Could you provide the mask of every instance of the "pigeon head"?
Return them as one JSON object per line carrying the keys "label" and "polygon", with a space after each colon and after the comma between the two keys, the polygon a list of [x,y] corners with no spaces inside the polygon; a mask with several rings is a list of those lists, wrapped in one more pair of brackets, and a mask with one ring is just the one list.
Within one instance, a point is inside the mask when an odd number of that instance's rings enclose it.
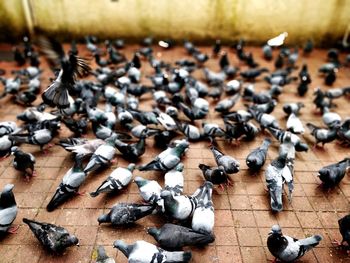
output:
{"label": "pigeon head", "polygon": [[148,181],[143,178],[139,176],[138,176],[136,177],[135,177],[134,181],[137,185],[139,188],[145,185],[146,185],[147,182]]}
{"label": "pigeon head", "polygon": [[97,220],[99,224],[103,223],[110,222],[110,218],[109,214],[104,214],[100,216],[99,216]]}
{"label": "pigeon head", "polygon": [[166,108],[166,114],[167,114],[173,118],[177,118],[178,116],[178,110],[177,108],[173,106],[170,106]]}
{"label": "pigeon head", "polygon": [[73,235],[70,235],[67,240],[67,246],[74,245],[78,246],[79,248],[79,241],[77,237]]}
{"label": "pigeon head", "polygon": [[14,154],[20,150],[19,147],[15,146],[14,145],[11,149],[11,154]]}
{"label": "pigeon head", "polygon": [[103,246],[100,245],[97,249],[97,254],[98,254],[97,258],[97,262],[99,262],[101,260],[107,259],[108,257]]}
{"label": "pigeon head", "polygon": [[176,171],[181,172],[182,172],[184,168],[184,164],[180,162],[181,163],[177,164],[177,166],[175,168]]}
{"label": "pigeon head", "polygon": [[279,225],[273,225],[269,234],[273,234],[282,235],[282,231]]}
{"label": "pigeon head", "polygon": [[129,255],[128,245],[122,240],[117,240],[113,243],[113,247],[119,249],[127,258]]}
{"label": "pigeon head", "polygon": [[133,171],[134,170],[136,166],[135,163],[130,163],[127,168],[129,171]]}
{"label": "pigeon head", "polygon": [[161,231],[155,227],[151,227],[147,229],[147,233],[154,237],[156,240],[157,238],[160,234]]}

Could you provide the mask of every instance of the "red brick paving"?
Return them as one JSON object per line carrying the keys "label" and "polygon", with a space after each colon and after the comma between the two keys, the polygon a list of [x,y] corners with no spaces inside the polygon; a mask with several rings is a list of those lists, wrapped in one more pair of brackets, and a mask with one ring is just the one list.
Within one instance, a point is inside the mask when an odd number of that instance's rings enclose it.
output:
{"label": "red brick paving", "polygon": [[[241,142],[239,146],[219,142],[219,147],[236,158],[241,162],[241,172],[232,176],[234,186],[224,191],[217,189],[213,194],[215,209],[215,228],[216,242],[204,248],[193,248],[193,262],[265,262],[273,258],[266,247],[266,238],[272,224],[280,223],[285,234],[301,237],[316,233],[322,234],[324,238],[318,247],[302,258],[299,262],[350,262],[345,252],[333,247],[331,240],[341,238],[338,229],[337,220],[349,212],[350,178],[346,177],[335,189],[327,193],[320,190],[316,172],[323,166],[341,159],[350,154],[349,148],[343,148],[334,142],[326,145],[324,149],[311,149],[306,153],[297,153],[295,164],[295,189],[293,201],[290,205],[284,196],[284,211],[276,215],[270,212],[269,198],[264,189],[264,169],[254,176],[249,173],[244,160],[248,153],[259,145],[265,136],[260,134],[254,142]],[[14,225],[21,225],[17,234],[7,236],[0,241],[1,262],[94,262],[91,258],[94,249],[99,245],[104,245],[108,254],[116,258],[116,262],[126,262],[126,258],[111,246],[114,240],[121,239],[131,242],[142,239],[155,243],[145,232],[144,226],[161,225],[166,221],[153,215],[140,220],[134,227],[116,228],[106,225],[98,226],[97,217],[105,212],[117,202],[129,202],[140,201],[136,186],[132,184],[118,196],[109,197],[102,195],[94,199],[87,195],[77,197],[67,202],[55,211],[48,213],[45,208],[54,191],[65,173],[72,165],[71,155],[55,145],[46,156],[38,151],[38,147],[22,145],[23,150],[35,153],[37,161],[36,168],[39,175],[27,183],[11,166],[12,157],[0,162],[0,189],[7,183],[15,183],[14,191],[19,209]],[[61,225],[79,237],[81,246],[69,248],[61,257],[49,255],[38,243],[26,225],[21,224],[23,216]],[[326,50],[316,50],[307,58],[300,55],[298,63],[307,62],[312,76],[312,83],[307,97],[299,98],[296,94],[296,85],[292,84],[285,87],[274,113],[283,128],[285,123],[282,107],[284,102],[301,101],[306,105],[301,111],[300,119],[305,123],[309,121],[320,124],[320,115],[315,114],[312,102],[312,89],[318,86],[324,88],[322,79],[317,76],[317,67],[325,62]],[[206,142],[192,143],[184,159],[185,193],[191,193],[204,181],[197,166],[201,162],[215,164]],[[118,162],[102,172],[91,174],[80,190],[90,192],[118,165],[124,166],[128,164],[122,158],[118,158]],[[14,120],[23,107],[10,103],[9,98],[1,99],[0,120]],[[163,59],[170,61],[186,55],[181,47],[171,51],[162,51],[156,48],[156,52],[161,51]],[[341,68],[334,87],[349,86],[349,69]],[[348,100],[342,98],[335,101],[339,106],[335,109],[343,118],[349,116],[349,108],[341,105],[350,105]],[[145,154],[138,163],[145,163],[160,151],[152,148],[153,142],[148,140],[148,146]],[[277,155],[278,143],[274,139],[268,154],[267,164]],[[137,170],[135,173],[151,179],[162,181],[160,173],[141,173]],[[260,48],[246,48],[255,54],[255,58],[262,63]],[[217,114],[211,111],[208,120],[223,125]],[[15,64],[8,62],[0,62],[0,68],[12,69]],[[313,143],[313,139],[307,131],[303,137],[310,147]],[[211,58],[206,64],[212,68],[218,70],[217,62]],[[60,137],[71,135],[68,130],[62,127]],[[260,79],[256,85],[259,89],[268,86]],[[132,46],[125,51],[129,58],[136,47]],[[229,51],[231,59],[237,66],[236,57]],[[243,108],[243,103],[239,102],[233,109]],[[49,84],[45,78],[42,88]],[[142,107],[149,107],[146,99]],[[201,48],[209,52],[210,48]],[[2,45],[2,50],[9,47]]]}

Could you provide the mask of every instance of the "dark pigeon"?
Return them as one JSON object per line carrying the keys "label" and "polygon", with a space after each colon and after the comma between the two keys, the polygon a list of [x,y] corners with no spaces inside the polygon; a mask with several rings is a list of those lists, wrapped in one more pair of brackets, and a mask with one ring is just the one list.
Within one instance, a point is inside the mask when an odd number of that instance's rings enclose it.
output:
{"label": "dark pigeon", "polygon": [[73,235],[69,234],[69,233],[65,228],[52,224],[39,222],[25,218],[23,218],[23,222],[27,224],[36,237],[44,247],[47,250],[58,254],[62,253],[67,248],[71,246],[75,245],[79,246],[79,241],[77,237]]}

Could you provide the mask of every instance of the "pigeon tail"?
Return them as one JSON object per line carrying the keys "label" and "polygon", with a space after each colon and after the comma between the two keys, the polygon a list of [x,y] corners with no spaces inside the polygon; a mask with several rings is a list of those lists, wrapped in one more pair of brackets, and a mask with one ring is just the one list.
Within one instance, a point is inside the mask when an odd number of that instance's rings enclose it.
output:
{"label": "pigeon tail", "polygon": [[55,194],[50,201],[46,207],[48,212],[52,212],[55,209],[60,205],[70,198],[73,194],[73,192],[71,193],[60,193],[60,190],[57,190]]}
{"label": "pigeon tail", "polygon": [[163,262],[166,263],[176,263],[174,262],[181,263],[185,263],[190,261],[192,257],[192,253],[189,251],[185,251],[187,252],[164,252],[164,253],[166,256],[166,261]]}
{"label": "pigeon tail", "polygon": [[322,236],[318,235],[313,235],[313,236],[303,239],[298,240],[298,242],[303,246],[307,248],[305,249],[311,249],[313,247],[317,246],[322,239]]}

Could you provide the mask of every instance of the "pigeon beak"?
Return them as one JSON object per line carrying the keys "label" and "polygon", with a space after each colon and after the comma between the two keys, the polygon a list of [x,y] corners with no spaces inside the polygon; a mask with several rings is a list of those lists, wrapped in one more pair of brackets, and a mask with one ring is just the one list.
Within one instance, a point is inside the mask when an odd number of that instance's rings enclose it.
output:
{"label": "pigeon beak", "polygon": [[75,245],[78,247],[80,247],[80,244],[78,243]]}

